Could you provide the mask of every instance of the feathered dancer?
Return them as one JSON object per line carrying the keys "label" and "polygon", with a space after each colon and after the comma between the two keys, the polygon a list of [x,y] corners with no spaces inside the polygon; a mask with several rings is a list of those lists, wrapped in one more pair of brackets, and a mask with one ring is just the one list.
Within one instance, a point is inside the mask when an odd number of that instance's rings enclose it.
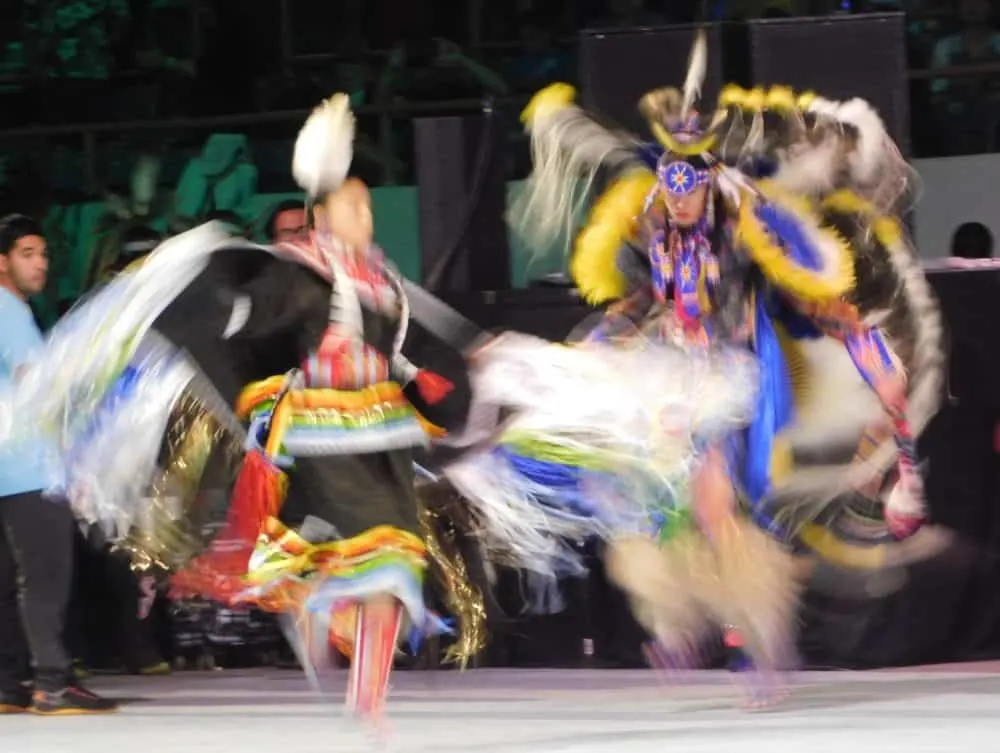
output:
{"label": "feathered dancer", "polygon": [[[611,540],[608,571],[632,598],[636,615],[656,639],[652,654],[673,665],[691,662],[707,626],[737,625],[759,673],[750,703],[769,702],[777,689],[772,674],[792,659],[795,606],[802,573],[783,543],[793,539],[837,565],[872,569],[927,553],[906,543],[926,517],[923,486],[914,443],[937,407],[943,361],[939,313],[896,213],[910,192],[909,170],[872,107],[859,99],[841,103],[780,87],[749,90],[727,85],[710,114],[697,111],[707,56],[706,38],[698,32],[683,88],[651,91],[639,105],[659,143],[653,149],[631,136],[612,132],[575,104],[573,88],[561,83],[538,93],[524,113],[536,161],[525,204],[511,220],[543,249],[587,199],[598,172],[610,177],[610,185],[596,199],[571,251],[570,270],[583,297],[609,308],[576,350],[574,369],[553,370],[554,351],[543,358],[520,343],[480,359],[481,381],[500,374],[515,355],[522,359],[516,378],[524,390],[508,389],[502,400],[527,410],[495,454],[459,465],[455,483],[484,511],[514,505],[524,521],[534,505]],[[838,535],[846,494],[874,496],[885,535],[872,546],[851,546]],[[530,552],[564,568],[566,551],[545,552],[540,542]],[[622,513],[624,501],[639,499],[646,524]],[[633,423],[645,415],[661,416],[662,424]],[[649,401],[644,413],[629,408],[637,398]],[[770,165],[773,178],[759,179],[761,165]],[[752,411],[739,398],[752,396]]]}

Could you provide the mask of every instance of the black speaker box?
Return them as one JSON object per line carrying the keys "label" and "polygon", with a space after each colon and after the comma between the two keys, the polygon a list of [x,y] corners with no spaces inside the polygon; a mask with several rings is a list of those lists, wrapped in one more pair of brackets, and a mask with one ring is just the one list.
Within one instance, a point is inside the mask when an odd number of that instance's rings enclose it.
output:
{"label": "black speaker box", "polygon": [[741,69],[749,72],[748,80],[737,83],[763,86],[781,84],[803,91],[812,90],[826,98],[843,100],[858,97],[865,99],[877,109],[891,135],[905,154],[909,152],[909,92],[906,57],[906,39],[905,16],[901,13],[888,13],[802,18],[765,19],[750,21],[746,26],[745,54],[748,65],[739,66],[739,44],[734,34],[727,34],[726,69],[735,73]]}
{"label": "black speaker box", "polygon": [[707,31],[709,55],[705,82],[702,92],[702,101],[713,105],[723,84],[722,34],[719,26],[680,25],[676,26],[609,30],[586,30],[581,33],[579,55],[579,79],[581,83],[581,105],[607,118],[628,131],[650,137],[646,125],[637,108],[640,98],[648,91],[666,86],[682,87],[695,34],[700,27]]}
{"label": "black speaker box", "polygon": [[486,112],[479,114],[415,119],[414,124],[421,253],[421,280],[440,291],[509,290],[511,280],[508,238],[505,220],[506,206],[505,158],[503,152],[503,126],[495,112]]}
{"label": "black speaker box", "polygon": [[746,23],[671,26],[612,30],[587,30],[581,33],[579,63],[582,104],[633,133],[650,136],[636,106],[640,97],[651,89],[683,84],[695,31],[704,27],[708,38],[709,55],[702,101],[713,105],[722,86],[730,81],[744,86],[786,84],[798,90],[812,90],[832,100],[860,97],[869,101],[879,112],[891,134],[905,154],[909,152],[909,90],[907,73],[905,16],[900,13],[753,20]]}

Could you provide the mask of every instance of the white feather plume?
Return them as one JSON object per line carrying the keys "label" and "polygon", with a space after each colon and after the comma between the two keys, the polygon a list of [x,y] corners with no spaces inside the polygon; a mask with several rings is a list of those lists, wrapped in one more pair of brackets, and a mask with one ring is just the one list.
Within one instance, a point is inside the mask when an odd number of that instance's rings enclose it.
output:
{"label": "white feather plume", "polygon": [[689,60],[688,69],[683,88],[683,97],[681,111],[682,118],[689,116],[692,109],[700,96],[707,70],[707,38],[704,30],[699,30],[696,35]]}
{"label": "white feather plume", "polygon": [[888,154],[887,145],[891,144],[891,140],[879,115],[869,103],[859,98],[855,98],[839,105],[837,109],[837,120],[855,127],[857,134],[857,144],[849,159],[853,175],[864,184],[874,179],[882,165],[883,158]]}
{"label": "white feather plume", "polygon": [[292,171],[296,181],[312,198],[339,188],[347,177],[353,157],[353,145],[355,133],[355,119],[350,107],[349,97],[345,94],[336,94],[315,108],[298,134],[294,151]]}

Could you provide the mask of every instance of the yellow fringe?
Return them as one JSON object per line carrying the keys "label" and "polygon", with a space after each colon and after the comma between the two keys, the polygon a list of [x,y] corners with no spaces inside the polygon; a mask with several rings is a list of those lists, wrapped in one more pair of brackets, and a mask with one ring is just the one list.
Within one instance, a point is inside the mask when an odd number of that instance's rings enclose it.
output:
{"label": "yellow fringe", "polygon": [[793,338],[781,324],[775,323],[775,328],[789,373],[795,404],[800,407],[808,398],[812,377],[810,370],[810,363],[802,351],[800,341]]}
{"label": "yellow fringe", "polygon": [[823,199],[822,204],[823,208],[838,213],[860,215],[869,223],[878,242],[891,252],[895,252],[903,248],[904,231],[899,223],[893,218],[882,213],[872,204],[848,189],[842,189],[832,193]]}
{"label": "yellow fringe", "polygon": [[710,133],[693,142],[683,142],[678,140],[660,124],[654,121],[648,123],[654,135],[660,143],[668,152],[683,156],[697,156],[711,152],[717,144],[717,137],[714,133]]}
{"label": "yellow fringe", "polygon": [[774,200],[777,205],[795,215],[801,222],[814,224],[819,232],[838,247],[838,267],[827,277],[805,268],[792,261],[757,218],[754,211],[755,201],[752,195],[746,193],[740,208],[736,236],[739,243],[745,246],[750,256],[770,280],[782,289],[804,300],[811,301],[827,301],[837,299],[850,292],[854,284],[853,256],[847,242],[831,229],[822,227],[799,206],[784,200]]}
{"label": "yellow fringe", "polygon": [[570,265],[570,272],[583,297],[593,305],[620,298],[626,293],[626,280],[617,267],[617,256],[622,245],[633,236],[635,217],[641,213],[645,199],[656,183],[656,176],[646,171],[638,171],[622,177],[606,190],[594,205],[587,224],[577,237],[574,253]]}
{"label": "yellow fringe", "polygon": [[771,454],[769,471],[772,484],[776,486],[782,485],[791,475],[794,469],[794,462],[791,442],[785,437],[779,434],[774,437]]}
{"label": "yellow fringe", "polygon": [[636,618],[650,633],[668,641],[679,636],[695,638],[712,623],[735,624],[748,633],[745,637],[751,647],[771,643],[775,637],[774,631],[790,631],[796,612],[801,585],[798,576],[798,564],[782,545],[747,520],[735,517],[719,526],[710,542],[700,530],[685,531],[663,546],[641,537],[619,539],[611,542],[606,555],[606,564],[609,580],[623,590],[630,599]]}
{"label": "yellow fringe", "polygon": [[734,84],[727,84],[722,90],[718,98],[718,107],[724,109],[732,107],[738,107],[744,110],[743,103],[746,98],[746,90],[739,86]]}
{"label": "yellow fringe", "polygon": [[790,114],[805,109],[802,103],[810,104],[816,95],[805,95],[797,96],[792,88],[785,86],[776,86],[766,89],[758,87],[748,90],[734,84],[728,84],[723,89],[718,98],[717,103],[718,108],[723,110],[734,107],[749,113],[761,112],[766,110]]}
{"label": "yellow fringe", "polygon": [[753,112],[760,112],[764,110],[766,99],[765,89],[759,87],[755,87],[747,92],[744,102],[744,109]]}
{"label": "yellow fringe", "polygon": [[826,562],[851,569],[862,570],[876,570],[884,567],[886,560],[886,550],[885,546],[865,547],[851,544],[841,540],[830,530],[814,523],[807,523],[799,531],[800,540]]}
{"label": "yellow fringe", "polygon": [[538,118],[555,112],[570,106],[575,102],[576,92],[574,87],[565,83],[554,83],[543,89],[534,95],[521,114],[522,123],[529,126]]}
{"label": "yellow fringe", "polygon": [[784,86],[774,86],[765,94],[765,108],[774,112],[793,113],[798,110],[796,97],[792,88]]}
{"label": "yellow fringe", "polygon": [[799,95],[797,99],[797,105],[799,110],[803,112],[807,111],[812,104],[814,103],[818,96],[815,92],[809,91]]}

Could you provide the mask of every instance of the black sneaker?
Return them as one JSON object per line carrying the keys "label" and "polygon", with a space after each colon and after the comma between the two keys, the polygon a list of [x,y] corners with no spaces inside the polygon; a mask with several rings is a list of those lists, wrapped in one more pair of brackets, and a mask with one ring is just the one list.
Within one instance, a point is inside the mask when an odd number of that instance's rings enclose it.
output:
{"label": "black sneaker", "polygon": [[117,703],[108,699],[103,698],[79,686],[70,686],[58,692],[49,692],[37,690],[33,693],[30,711],[35,714],[42,715],[81,715],[86,714],[109,713],[117,710]]}
{"label": "black sneaker", "polygon": [[27,712],[31,705],[31,692],[27,687],[19,690],[0,692],[0,715],[23,713]]}

